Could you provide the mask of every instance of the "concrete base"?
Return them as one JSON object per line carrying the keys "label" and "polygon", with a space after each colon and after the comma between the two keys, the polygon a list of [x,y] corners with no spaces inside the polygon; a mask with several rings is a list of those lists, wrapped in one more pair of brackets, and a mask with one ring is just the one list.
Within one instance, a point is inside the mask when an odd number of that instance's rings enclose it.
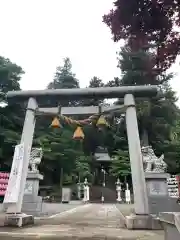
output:
{"label": "concrete base", "polygon": [[0,213],[0,227],[3,227],[5,222],[6,216],[6,214],[4,213]]}
{"label": "concrete base", "polygon": [[167,179],[169,176],[169,174],[165,173],[161,173],[152,172],[148,173],[145,173],[145,175],[147,190],[148,197],[149,211],[150,214],[155,214],[158,216],[160,212],[179,212],[180,210],[180,206],[177,202],[177,200],[178,199],[169,197],[167,181]]}
{"label": "concrete base", "polygon": [[20,214],[7,214],[5,218],[4,226],[17,227],[21,227],[29,225],[33,225],[34,223],[34,217],[30,215],[27,215],[22,213]]}
{"label": "concrete base", "polygon": [[162,224],[164,230],[165,238],[167,240],[179,240],[180,238],[180,212],[173,212],[169,213],[165,212],[167,213],[160,213],[160,220]]}
{"label": "concrete base", "polygon": [[41,214],[42,210],[42,197],[39,196],[35,197],[25,195],[23,199],[22,212],[27,213],[25,214],[39,216]]}
{"label": "concrete base", "polygon": [[42,197],[40,196],[38,196],[39,186],[39,181],[43,179],[43,176],[37,172],[28,172],[24,195],[23,199],[22,212],[27,214],[28,215],[32,215],[39,216],[41,212],[42,208]]}
{"label": "concrete base", "polygon": [[162,228],[162,227],[159,220],[155,218],[154,218],[150,215],[137,215],[133,214],[129,216],[126,216],[126,227],[129,229],[137,229],[141,230],[145,229],[150,230],[161,230]]}

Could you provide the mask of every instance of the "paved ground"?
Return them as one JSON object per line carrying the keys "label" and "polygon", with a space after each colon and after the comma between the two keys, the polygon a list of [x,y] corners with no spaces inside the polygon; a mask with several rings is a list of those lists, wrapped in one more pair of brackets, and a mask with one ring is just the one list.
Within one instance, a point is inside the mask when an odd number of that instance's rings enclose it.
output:
{"label": "paved ground", "polygon": [[122,227],[122,216],[120,212],[115,205],[111,204],[85,204],[69,210],[63,213],[58,214],[53,217],[51,217],[41,220],[36,220],[35,226],[27,228],[9,230],[5,228],[0,230],[0,235],[3,240],[12,239],[10,236],[17,239],[33,239],[37,238],[44,239],[62,239],[66,240],[71,239],[75,240],[80,239],[109,239],[113,240],[117,239],[130,240],[136,239],[143,240],[162,240],[164,239],[162,231],[130,231]]}
{"label": "paved ground", "polygon": [[134,205],[132,204],[128,205],[130,204],[116,204],[116,206],[123,215],[126,216],[131,215],[129,214],[134,213]]}
{"label": "paved ground", "polygon": [[[63,212],[76,207],[82,205],[82,201],[72,201],[69,203],[45,203],[45,201],[42,205],[42,211],[40,215],[41,216],[50,216],[58,213]],[[3,204],[0,204],[0,212],[3,212]]]}
{"label": "paved ground", "polygon": [[63,212],[76,207],[82,205],[82,202],[80,201],[72,201],[69,203],[43,203],[42,206],[42,211],[41,216],[50,216],[58,213]]}

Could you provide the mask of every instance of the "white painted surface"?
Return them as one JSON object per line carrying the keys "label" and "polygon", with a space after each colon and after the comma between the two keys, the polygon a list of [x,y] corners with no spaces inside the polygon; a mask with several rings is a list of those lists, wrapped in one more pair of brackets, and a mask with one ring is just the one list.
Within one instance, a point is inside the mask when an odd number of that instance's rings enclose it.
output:
{"label": "white painted surface", "polygon": [[21,181],[23,165],[24,151],[24,144],[18,144],[20,145],[16,145],[13,159],[12,166],[9,179],[8,185],[4,200],[4,203],[17,203],[18,201],[19,194],[21,185]]}

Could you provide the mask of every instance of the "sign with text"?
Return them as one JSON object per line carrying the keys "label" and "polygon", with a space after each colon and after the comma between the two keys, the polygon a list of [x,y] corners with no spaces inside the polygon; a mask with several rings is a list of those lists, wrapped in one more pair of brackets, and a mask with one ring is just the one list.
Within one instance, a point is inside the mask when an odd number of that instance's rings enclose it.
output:
{"label": "sign with text", "polygon": [[19,194],[21,185],[21,180],[23,168],[24,149],[24,144],[18,144],[20,145],[16,145],[13,160],[10,175],[8,183],[8,185],[4,200],[4,203],[17,203],[18,201]]}
{"label": "sign with text", "polygon": [[148,188],[150,197],[151,196],[163,196],[167,195],[167,186],[165,182],[157,181],[151,181],[153,182],[148,182]]}
{"label": "sign with text", "polygon": [[29,195],[33,194],[33,181],[31,181],[27,180],[26,182],[24,194]]}

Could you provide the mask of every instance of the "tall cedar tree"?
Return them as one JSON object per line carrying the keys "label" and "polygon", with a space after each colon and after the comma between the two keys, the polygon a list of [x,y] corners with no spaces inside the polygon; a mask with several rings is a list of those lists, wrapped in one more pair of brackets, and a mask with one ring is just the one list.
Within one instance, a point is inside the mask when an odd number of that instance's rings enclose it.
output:
{"label": "tall cedar tree", "polygon": [[111,30],[115,43],[121,39],[127,39],[133,50],[136,50],[147,44],[151,43],[154,45],[156,53],[155,56],[156,56],[155,63],[156,61],[157,72],[162,72],[168,69],[175,60],[180,51],[180,33],[176,30],[180,25],[180,0],[128,0],[130,1],[122,0],[116,0],[114,3],[114,9],[110,11],[108,15],[104,15],[103,20]]}
{"label": "tall cedar tree", "polygon": [[166,0],[162,1],[158,0],[149,1],[145,0],[132,0],[128,1],[122,0],[118,0],[114,2],[114,9],[108,14],[103,16],[103,20],[111,30],[113,36],[113,40],[117,42],[122,39],[125,40],[126,45],[122,50],[119,56],[119,65],[122,71],[122,78],[120,81],[120,85],[138,85],[161,84],[161,87],[164,94],[165,100],[161,102],[152,99],[149,103],[145,102],[138,103],[138,114],[140,130],[143,140],[142,144],[152,144],[156,151],[159,154],[171,145],[171,129],[175,122],[177,110],[175,104],[176,100],[168,82],[172,76],[166,74],[166,71],[175,60],[177,55],[180,51],[180,36],[179,32],[175,30],[175,25],[179,27],[180,21],[180,1],[172,0]]}
{"label": "tall cedar tree", "polygon": [[[20,138],[24,119],[24,112],[21,107],[24,107],[24,103],[20,104],[13,101],[7,103],[5,98],[1,96],[0,101],[0,169],[3,170],[10,171],[14,149],[14,146],[19,143]],[[12,62],[8,59],[0,56],[0,89],[4,94],[10,91],[16,90],[20,90],[20,80],[23,73],[24,73],[21,67]],[[3,104],[6,103],[6,105]]]}

